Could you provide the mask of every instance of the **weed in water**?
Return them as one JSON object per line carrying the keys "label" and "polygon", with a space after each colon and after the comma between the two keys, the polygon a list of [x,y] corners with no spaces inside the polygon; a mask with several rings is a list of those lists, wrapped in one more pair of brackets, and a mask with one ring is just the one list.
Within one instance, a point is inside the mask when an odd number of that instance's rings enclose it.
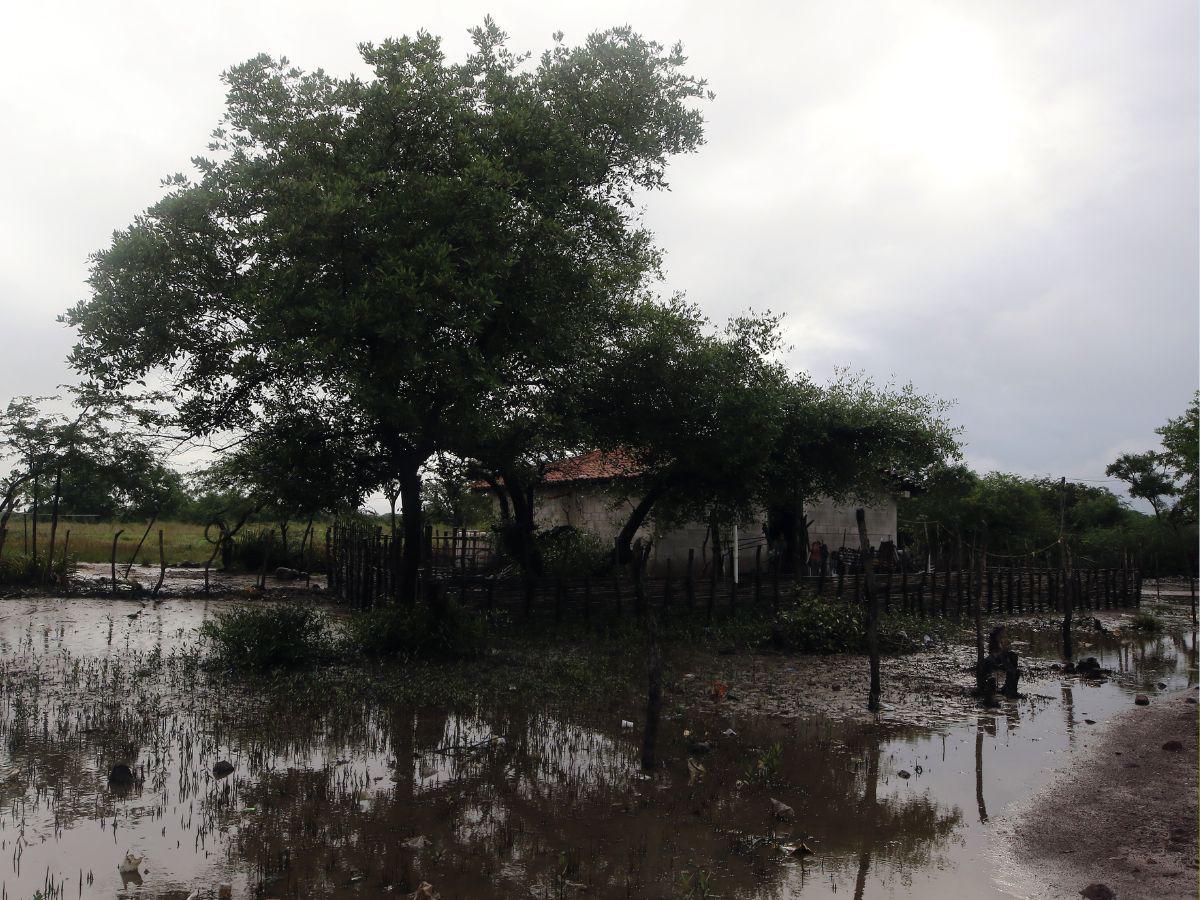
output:
{"label": "weed in water", "polygon": [[1154,633],[1160,632],[1163,627],[1162,622],[1155,614],[1145,611],[1140,611],[1133,616],[1131,624],[1134,629],[1145,632]]}
{"label": "weed in water", "polygon": [[209,643],[209,659],[218,664],[237,669],[259,670],[301,668],[329,659],[333,654],[333,642],[326,615],[313,607],[291,604],[280,604],[267,606],[239,608],[205,622],[201,628],[201,634]]}

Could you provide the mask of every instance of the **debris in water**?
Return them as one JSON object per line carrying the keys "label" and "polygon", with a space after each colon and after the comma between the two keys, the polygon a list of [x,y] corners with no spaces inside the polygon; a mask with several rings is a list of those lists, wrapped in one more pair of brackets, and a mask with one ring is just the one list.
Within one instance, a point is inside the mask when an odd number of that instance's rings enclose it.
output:
{"label": "debris in water", "polygon": [[408,900],[439,900],[440,894],[436,893],[430,883],[423,881],[412,894],[407,895]]}
{"label": "debris in water", "polygon": [[906,770],[901,769],[897,773],[898,777],[904,779],[908,779],[911,777],[911,773]]}
{"label": "debris in water", "polygon": [[728,685],[725,684],[719,681],[713,681],[711,687],[711,698],[719,701],[725,699],[728,693]]}
{"label": "debris in water", "polygon": [[221,883],[218,888],[218,900],[231,900],[232,896],[232,887],[231,883]]}
{"label": "debris in water", "polygon": [[795,814],[793,808],[773,798],[769,798],[772,813],[774,817],[782,821],[790,821],[794,820]]}
{"label": "debris in water", "polygon": [[627,730],[631,730],[635,727],[633,721],[621,719],[621,725],[622,729]]}
{"label": "debris in water", "polygon": [[401,842],[401,846],[405,849],[415,851],[419,851],[425,848],[429,843],[428,839],[423,834],[407,839]]}
{"label": "debris in water", "polygon": [[130,767],[124,763],[117,763],[111,768],[108,778],[110,785],[121,787],[131,785],[134,781],[134,775]]}
{"label": "debris in water", "polygon": [[703,765],[690,758],[687,760],[689,775],[689,785],[694,784],[702,779],[706,771]]}
{"label": "debris in water", "polygon": [[145,856],[136,856],[130,849],[118,864],[118,870],[123,874],[129,874],[138,872],[140,866]]}
{"label": "debris in water", "polygon": [[218,778],[224,778],[233,772],[235,767],[232,763],[227,760],[220,760],[213,766],[213,774]]}

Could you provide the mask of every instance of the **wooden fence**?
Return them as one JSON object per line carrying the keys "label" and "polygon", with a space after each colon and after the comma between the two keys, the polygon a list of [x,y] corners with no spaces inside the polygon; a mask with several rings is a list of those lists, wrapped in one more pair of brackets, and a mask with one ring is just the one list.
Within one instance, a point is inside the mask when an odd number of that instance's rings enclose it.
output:
{"label": "wooden fence", "polygon": [[[642,613],[652,605],[665,616],[676,614],[701,615],[709,619],[748,607],[781,609],[802,597],[818,596],[860,604],[864,598],[865,576],[856,572],[797,576],[760,566],[734,581],[728,569],[721,573],[711,566],[701,573],[692,552],[681,572],[673,573],[669,562],[664,575],[640,576],[628,566],[600,578],[591,576],[539,578],[490,572],[495,548],[476,533],[432,535],[427,531],[418,593],[425,597],[436,591],[465,605],[488,611],[504,611],[528,618],[584,618]],[[988,568],[983,573],[951,569],[932,572],[876,572],[881,609],[931,617],[968,618],[975,594],[980,592],[981,606],[990,617],[1063,611],[1066,597],[1076,611],[1134,607],[1140,604],[1142,575],[1133,569],[1054,569],[1009,566]],[[337,525],[327,532],[329,589],[354,607],[394,601],[398,595],[399,550],[381,530]]]}

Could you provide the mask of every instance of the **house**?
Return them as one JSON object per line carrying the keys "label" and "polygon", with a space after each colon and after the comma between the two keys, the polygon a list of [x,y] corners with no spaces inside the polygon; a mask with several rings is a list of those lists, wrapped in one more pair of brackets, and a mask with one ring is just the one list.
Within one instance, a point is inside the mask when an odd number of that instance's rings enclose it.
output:
{"label": "house", "polygon": [[[535,519],[539,531],[568,526],[594,535],[605,542],[614,543],[636,500],[623,497],[618,482],[637,473],[636,460],[622,451],[591,451],[548,464],[535,495]],[[809,521],[809,541],[822,541],[833,551],[843,547],[859,548],[855,509],[861,505],[865,511],[868,536],[873,547],[897,538],[897,508],[895,496],[872,504],[836,503],[825,497],[804,503],[805,516]],[[636,535],[652,541],[649,565],[653,570],[662,571],[670,560],[675,571],[682,571],[692,550],[701,572],[706,570],[712,554],[712,537],[708,523],[694,522],[663,532],[656,532],[652,516]],[[740,571],[752,571],[757,558],[766,566],[766,510],[737,526]],[[719,536],[723,554],[729,550],[732,528]],[[487,490],[485,485],[477,485],[475,490]]]}

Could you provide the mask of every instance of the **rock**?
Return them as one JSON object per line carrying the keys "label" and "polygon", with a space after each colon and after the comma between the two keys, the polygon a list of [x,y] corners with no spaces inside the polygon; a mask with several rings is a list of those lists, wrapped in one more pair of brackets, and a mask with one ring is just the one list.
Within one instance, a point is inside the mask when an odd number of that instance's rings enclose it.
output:
{"label": "rock", "polygon": [[274,573],[274,577],[279,580],[293,580],[300,577],[302,573],[295,569],[281,566],[276,568]]}
{"label": "rock", "polygon": [[413,851],[419,851],[425,848],[429,843],[428,839],[423,834],[407,839],[401,842],[401,847]]}
{"label": "rock", "polygon": [[907,779],[911,777],[911,773],[906,770],[901,769],[897,773],[898,777],[903,779]]}
{"label": "rock", "polygon": [[772,814],[775,818],[784,821],[793,821],[795,817],[793,808],[773,798],[769,798]]}
{"label": "rock", "polygon": [[1186,702],[1192,704],[1197,704],[1197,698],[1188,696],[1186,699]]}
{"label": "rock", "polygon": [[233,772],[235,768],[233,764],[227,760],[220,760],[213,766],[213,774],[218,778],[224,778]]}
{"label": "rock", "polygon": [[1157,683],[1157,685],[1158,689],[1163,690],[1164,690],[1169,686],[1164,682],[1161,681]]}
{"label": "rock", "polygon": [[1162,746],[1162,750],[1170,752],[1180,752],[1183,750],[1183,746],[1181,742],[1177,740],[1171,740],[1166,742]]}
{"label": "rock", "polygon": [[1080,675],[1087,678],[1101,678],[1106,672],[1100,665],[1098,660],[1094,657],[1089,657],[1076,663],[1075,672]]}
{"label": "rock", "polygon": [[1091,883],[1080,892],[1080,895],[1088,900],[1115,900],[1116,896],[1115,892],[1105,884],[1101,883]]}
{"label": "rock", "polygon": [[1142,706],[1148,706],[1150,703],[1149,697],[1143,694],[1140,694],[1135,697],[1135,704]]}
{"label": "rock", "polygon": [[231,900],[232,896],[232,887],[231,883],[221,883],[218,887],[218,900]]}
{"label": "rock", "polygon": [[[722,732],[723,736],[732,738],[738,736],[737,732],[731,728],[729,728]],[[1188,698],[1192,701],[1190,702],[1196,702],[1192,698]]]}
{"label": "rock", "polygon": [[135,779],[134,774],[130,767],[124,763],[117,763],[111,768],[108,778],[109,784],[116,787],[126,787],[133,784]]}

